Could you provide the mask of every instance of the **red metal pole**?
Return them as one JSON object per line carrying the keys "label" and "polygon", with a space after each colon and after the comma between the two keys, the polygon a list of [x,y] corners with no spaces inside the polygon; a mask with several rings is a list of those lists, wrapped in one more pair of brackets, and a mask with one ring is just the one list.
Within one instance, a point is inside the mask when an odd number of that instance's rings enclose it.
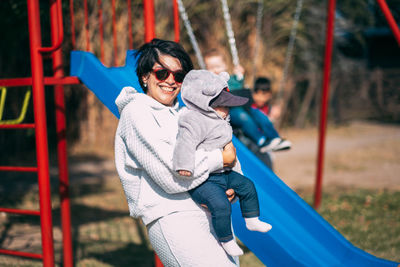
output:
{"label": "red metal pole", "polygon": [[323,93],[321,99],[320,123],[319,128],[319,137],[318,150],[317,169],[314,200],[314,206],[317,210],[320,205],[322,193],[322,182],[324,159],[324,154],[325,140],[327,120],[327,116],[329,97],[329,88],[331,67],[333,44],[333,32],[334,28],[335,8],[336,0],[329,0],[328,4],[327,15],[326,33],[325,52],[324,72],[323,81]]}
{"label": "red metal pole", "polygon": [[86,41],[86,51],[90,51],[90,40],[89,31],[88,14],[88,7],[87,0],[84,0],[84,19],[85,25]]}
{"label": "red metal pole", "polygon": [[29,167],[13,166],[0,166],[0,171],[9,171],[26,172],[36,172],[38,171],[37,167]]}
{"label": "red metal pole", "polygon": [[400,47],[400,31],[398,26],[392,15],[392,14],[385,0],[377,0],[378,3],[381,9],[384,14],[387,21]]}
{"label": "red metal pole", "polygon": [[112,0],[112,22],[113,40],[114,53],[113,62],[113,66],[117,66],[117,44],[116,27],[116,11],[115,0]]}
{"label": "red metal pole", "polygon": [[71,35],[72,49],[75,50],[76,40],[75,31],[74,14],[74,7],[73,0],[70,0],[69,4],[70,14],[70,19]]}
{"label": "red metal pole", "polygon": [[127,0],[128,16],[128,27],[129,49],[133,49],[133,40],[132,23],[132,15],[131,0]]}
{"label": "red metal pole", "polygon": [[39,4],[38,0],[28,0],[28,15],[30,42],[31,66],[33,85],[33,97],[35,126],[36,150],[36,154],[37,158],[40,205],[41,233],[43,257],[43,265],[46,267],[54,266],[53,228],[52,221],[50,192],[48,151],[47,134],[46,113],[45,106],[44,83],[42,54],[38,51],[41,47],[41,38],[40,23]]}
{"label": "red metal pole", "polygon": [[157,255],[158,254],[154,254],[155,256],[155,267],[163,267],[163,265],[161,261]]}
{"label": "red metal pole", "polygon": [[[73,262],[72,244],[71,225],[70,203],[69,194],[69,185],[68,164],[67,153],[66,130],[65,104],[64,99],[64,90],[63,85],[54,85],[55,92],[56,120],[57,142],[58,170],[59,168],[59,188],[60,200],[61,222],[63,241],[63,262],[65,267],[73,267]],[[60,22],[62,25],[62,19],[58,21],[57,17],[62,7],[54,0],[52,0],[50,8],[51,24],[51,35],[52,43],[55,43],[58,38]],[[59,78],[64,77],[62,57],[62,52],[60,48],[52,54],[52,62],[54,77]]]}
{"label": "red metal pole", "polygon": [[0,254],[4,254],[8,255],[24,257],[30,258],[41,259],[43,258],[41,254],[38,254],[25,252],[10,250],[6,250],[0,249]]}
{"label": "red metal pole", "polygon": [[100,43],[100,55],[101,61],[104,65],[104,31],[103,27],[102,2],[101,0],[98,0],[98,7],[99,25]]}
{"label": "red metal pole", "polygon": [[155,29],[154,10],[154,4],[153,0],[143,0],[144,11],[144,15],[145,35],[145,42],[148,42],[155,38]]}
{"label": "red metal pole", "polygon": [[173,6],[174,24],[175,42],[179,43],[180,39],[180,33],[179,20],[179,16],[178,5],[177,0],[173,0]]}
{"label": "red metal pole", "polygon": [[17,214],[25,215],[40,216],[40,211],[32,210],[14,209],[4,208],[0,208],[0,212],[10,213]]}

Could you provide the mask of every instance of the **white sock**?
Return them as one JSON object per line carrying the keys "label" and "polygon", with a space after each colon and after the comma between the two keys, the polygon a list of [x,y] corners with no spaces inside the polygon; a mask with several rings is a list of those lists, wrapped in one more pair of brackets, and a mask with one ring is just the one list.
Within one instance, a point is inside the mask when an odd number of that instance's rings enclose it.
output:
{"label": "white sock", "polygon": [[234,256],[238,256],[243,255],[243,251],[238,245],[234,239],[227,242],[221,242],[221,244],[224,249],[229,255]]}
{"label": "white sock", "polygon": [[244,218],[246,223],[246,226],[249,230],[254,231],[263,232],[267,232],[272,229],[272,226],[270,224],[263,222],[259,220],[259,217],[254,217],[250,218]]}

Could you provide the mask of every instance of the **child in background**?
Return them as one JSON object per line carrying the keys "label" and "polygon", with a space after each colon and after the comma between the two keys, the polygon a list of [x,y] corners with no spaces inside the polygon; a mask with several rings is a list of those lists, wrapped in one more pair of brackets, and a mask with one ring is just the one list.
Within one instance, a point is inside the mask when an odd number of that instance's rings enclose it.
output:
{"label": "child in background", "polygon": [[[173,159],[173,168],[183,177],[188,177],[193,174],[196,149],[201,148],[208,150],[212,150],[216,148],[222,148],[231,142],[232,136],[232,129],[229,123],[229,108],[245,104],[248,100],[247,98],[236,96],[227,91],[229,75],[226,71],[218,75],[206,70],[192,70],[186,75],[182,85],[181,93],[182,99],[187,108],[180,116],[178,124],[179,128]],[[208,179],[203,183],[189,192],[195,202],[207,206],[212,216],[212,223],[218,238],[226,252],[233,256],[238,256],[244,253],[236,243],[231,230],[231,205],[225,193],[228,188],[232,188],[239,199],[241,209],[247,228],[252,231],[267,232],[273,227],[268,224],[259,220],[259,204],[256,190],[252,181],[241,174],[228,168],[223,168],[210,174]]]}
{"label": "child in background", "polygon": [[[277,151],[286,150],[291,148],[291,144],[288,140],[282,139],[267,116],[257,109],[254,109],[250,107],[234,107],[230,109],[230,114],[231,122],[233,126],[241,129],[245,135],[251,139],[258,146],[261,153],[265,153],[271,151]],[[215,49],[213,49],[204,55],[204,59],[207,70],[218,74],[227,70],[227,65],[223,54]],[[229,88],[233,94],[240,95],[245,95],[244,93],[250,94],[249,90],[244,88],[244,71],[243,66],[235,66],[234,73],[230,78],[228,82]]]}
{"label": "child in background", "polygon": [[252,108],[258,109],[266,115],[272,122],[280,117],[280,108],[276,106],[271,106],[270,101],[271,103],[272,95],[271,84],[270,80],[266,77],[258,77],[255,81],[253,90],[252,94],[253,102],[251,105]]}
{"label": "child in background", "polygon": [[[204,59],[206,67],[206,69],[216,74],[223,72],[227,72],[228,68],[224,55],[216,49],[212,49],[205,53]],[[234,67],[233,73],[230,77],[228,81],[229,90],[232,91],[239,90],[244,88],[244,69],[240,64]]]}

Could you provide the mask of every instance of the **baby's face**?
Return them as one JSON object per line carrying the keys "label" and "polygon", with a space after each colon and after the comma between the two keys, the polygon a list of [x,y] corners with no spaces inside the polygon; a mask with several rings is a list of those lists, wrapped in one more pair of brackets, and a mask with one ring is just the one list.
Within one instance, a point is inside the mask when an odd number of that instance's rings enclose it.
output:
{"label": "baby's face", "polygon": [[222,72],[227,71],[227,66],[222,57],[223,56],[213,56],[205,58],[205,61],[206,69],[216,74],[218,74]]}
{"label": "baby's face", "polygon": [[229,112],[229,108],[227,107],[215,107],[214,109],[217,113],[220,116],[224,119],[226,119],[227,115],[228,117]]}

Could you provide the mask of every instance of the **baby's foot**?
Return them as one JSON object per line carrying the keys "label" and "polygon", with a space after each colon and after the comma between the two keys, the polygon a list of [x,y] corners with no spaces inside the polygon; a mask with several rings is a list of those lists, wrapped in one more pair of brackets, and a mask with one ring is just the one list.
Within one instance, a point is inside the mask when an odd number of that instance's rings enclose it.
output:
{"label": "baby's foot", "polygon": [[243,251],[238,245],[234,239],[227,242],[221,242],[221,244],[224,249],[229,255],[234,256],[238,256],[243,255]]}
{"label": "baby's foot", "polygon": [[246,223],[246,226],[249,230],[254,231],[263,232],[267,232],[272,229],[272,226],[270,224],[260,221],[258,217],[253,217],[251,218],[244,218]]}

